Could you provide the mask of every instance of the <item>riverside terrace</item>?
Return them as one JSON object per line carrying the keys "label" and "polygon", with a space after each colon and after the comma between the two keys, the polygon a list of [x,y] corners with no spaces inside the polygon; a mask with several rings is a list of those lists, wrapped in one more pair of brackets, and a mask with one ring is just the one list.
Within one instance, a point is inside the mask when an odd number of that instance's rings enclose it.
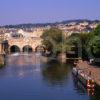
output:
{"label": "riverside terrace", "polygon": [[92,78],[96,84],[97,88],[100,89],[100,67],[98,66],[90,65],[89,62],[80,60],[76,63],[76,68],[81,70],[85,73],[83,74],[86,75]]}

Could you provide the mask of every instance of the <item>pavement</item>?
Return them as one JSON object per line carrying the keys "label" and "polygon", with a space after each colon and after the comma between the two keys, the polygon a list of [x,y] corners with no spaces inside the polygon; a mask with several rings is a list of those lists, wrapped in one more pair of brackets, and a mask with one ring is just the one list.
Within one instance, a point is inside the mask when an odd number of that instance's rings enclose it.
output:
{"label": "pavement", "polygon": [[94,79],[95,83],[99,86],[100,86],[100,67],[98,66],[99,67],[92,65],[90,65],[89,62],[85,61],[79,60],[76,65],[76,67],[83,70],[85,74],[90,76],[90,77]]}

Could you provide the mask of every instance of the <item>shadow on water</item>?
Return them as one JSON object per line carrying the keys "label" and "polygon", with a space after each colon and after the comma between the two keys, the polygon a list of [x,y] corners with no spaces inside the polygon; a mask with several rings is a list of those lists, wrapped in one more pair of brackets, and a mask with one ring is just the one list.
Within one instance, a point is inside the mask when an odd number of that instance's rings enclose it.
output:
{"label": "shadow on water", "polygon": [[66,84],[69,76],[68,76],[71,69],[72,68],[68,67],[69,65],[66,66],[66,64],[63,64],[59,62],[55,61],[50,61],[46,64],[48,65],[44,67],[42,71],[43,78],[46,83],[50,85],[55,85],[53,86],[58,85],[62,85],[62,86]]}

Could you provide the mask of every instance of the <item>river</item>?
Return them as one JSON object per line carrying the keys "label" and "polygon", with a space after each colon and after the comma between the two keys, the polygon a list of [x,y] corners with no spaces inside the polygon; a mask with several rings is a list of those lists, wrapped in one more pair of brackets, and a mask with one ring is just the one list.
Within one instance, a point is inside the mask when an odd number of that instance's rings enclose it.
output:
{"label": "river", "polygon": [[95,93],[91,95],[92,94],[87,93],[87,89],[84,88],[79,82],[75,80],[72,74],[72,69],[73,65],[69,63],[64,64],[58,63],[60,62],[54,61],[44,62],[42,56],[38,54],[23,54],[17,55],[19,54],[15,54],[11,55],[8,55],[6,58],[6,65],[4,68],[0,69],[0,100],[99,100],[100,97],[98,92]]}

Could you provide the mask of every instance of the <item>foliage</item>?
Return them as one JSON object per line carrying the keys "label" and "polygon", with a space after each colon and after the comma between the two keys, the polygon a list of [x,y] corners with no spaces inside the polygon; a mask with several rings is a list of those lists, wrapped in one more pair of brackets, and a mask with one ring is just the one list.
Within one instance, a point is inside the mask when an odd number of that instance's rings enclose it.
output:
{"label": "foliage", "polygon": [[54,53],[63,53],[69,50],[70,50],[70,46],[68,45],[66,45],[65,41],[64,43],[60,43],[55,46],[54,47],[53,49]]}
{"label": "foliage", "polygon": [[87,49],[88,51],[88,52],[92,53],[92,55],[96,57],[100,57],[100,37],[98,36],[94,36],[94,38],[93,38],[89,41],[88,46],[87,48],[89,49]]}
{"label": "foliage", "polygon": [[[83,59],[86,59],[86,54],[87,56],[86,49],[86,45],[88,41],[89,36],[88,38],[89,34],[87,33],[73,33],[72,35],[67,38],[67,44],[69,44],[70,48],[70,49],[74,47],[74,51],[77,53],[80,52],[80,54],[83,54],[79,56],[81,57],[82,56]],[[80,51],[78,51],[79,49]],[[81,51],[81,50],[82,50],[83,51]]]}
{"label": "foliage", "polygon": [[52,39],[54,42],[58,43],[62,42],[63,38],[64,38],[63,35],[62,31],[59,29],[55,28],[51,28],[51,29],[44,31],[43,35],[42,36],[43,39],[50,39],[48,40]]}
{"label": "foliage", "polygon": [[94,57],[100,57],[100,25],[98,25],[93,31],[89,33],[89,37],[87,45],[87,51],[91,53]]}
{"label": "foliage", "polygon": [[95,57],[99,56],[100,58],[100,25],[98,25],[92,32],[88,33],[74,33],[70,36],[65,39],[64,35],[63,35],[62,31],[56,28],[52,28],[48,30],[45,31],[42,36],[43,40],[43,46],[44,44],[47,48],[47,49],[51,50],[55,53],[60,52],[66,52],[67,50],[71,50],[71,47],[74,46],[80,46],[82,49],[82,55],[85,56],[87,56],[84,54],[89,54],[93,53],[91,54],[95,56]]}
{"label": "foliage", "polygon": [[46,50],[51,51],[52,51],[53,47],[52,43],[48,40],[43,40],[42,43],[44,45],[46,49]]}
{"label": "foliage", "polygon": [[65,38],[62,31],[59,29],[55,28],[51,28],[51,29],[44,31],[43,35],[41,36],[43,39],[43,43],[42,41],[43,45],[46,45],[44,46],[48,49],[46,50],[54,51],[52,52],[56,54],[58,52],[65,52],[66,50],[66,45],[63,43],[65,43],[65,39],[63,38]]}
{"label": "foliage", "polygon": [[100,25],[98,25],[93,31],[92,33],[96,36],[100,36]]}

